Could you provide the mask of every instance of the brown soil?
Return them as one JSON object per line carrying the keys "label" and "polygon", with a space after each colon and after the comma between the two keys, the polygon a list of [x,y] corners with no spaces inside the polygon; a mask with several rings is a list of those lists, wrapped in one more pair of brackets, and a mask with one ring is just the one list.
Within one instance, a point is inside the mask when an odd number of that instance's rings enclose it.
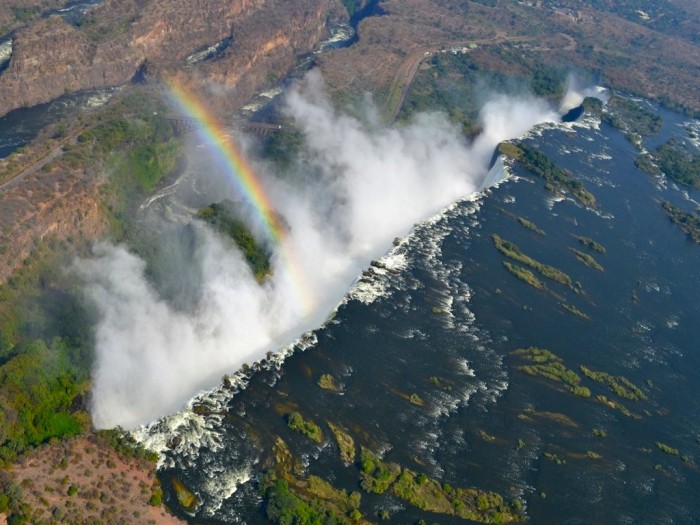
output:
{"label": "brown soil", "polygon": [[[11,479],[22,486],[23,500],[32,510],[32,521],[51,523],[124,523],[175,524],[183,522],[169,514],[162,506],[155,507],[148,504],[156,482],[154,464],[146,461],[120,457],[113,449],[101,444],[93,437],[80,437],[67,440],[57,444],[43,446],[27,454],[8,472]],[[5,521],[5,516],[0,515],[0,525]]]}
{"label": "brown soil", "polygon": [[480,46],[475,58],[483,68],[516,75],[525,73],[537,62],[569,69],[599,71],[605,85],[651,98],[667,98],[695,111],[700,111],[700,85],[696,80],[700,75],[700,46],[688,39],[660,32],[611,13],[590,9],[575,11],[550,8],[537,2],[530,6],[514,2],[500,2],[493,8],[474,2],[430,0],[386,0],[381,3],[386,15],[364,19],[359,28],[359,42],[352,47],[323,55],[320,64],[327,83],[335,99],[345,103],[358,101],[366,91],[372,93],[386,120],[390,120],[407,91],[415,71],[426,53],[474,43]]}

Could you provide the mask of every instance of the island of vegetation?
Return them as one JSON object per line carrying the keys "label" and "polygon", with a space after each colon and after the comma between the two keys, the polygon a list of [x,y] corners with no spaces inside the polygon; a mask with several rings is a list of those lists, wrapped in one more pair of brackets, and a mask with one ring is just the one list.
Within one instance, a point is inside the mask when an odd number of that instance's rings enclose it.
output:
{"label": "island of vegetation", "polygon": [[595,371],[581,364],[580,369],[585,376],[593,380],[606,385],[617,395],[626,399],[637,401],[648,399],[641,389],[635,385],[624,376],[614,376],[605,372]]}
{"label": "island of vegetation", "polygon": [[352,436],[337,425],[329,421],[327,423],[333,434],[339,448],[341,458],[346,465],[354,463],[355,458],[355,444]]}
{"label": "island of vegetation", "polygon": [[583,319],[589,320],[590,316],[580,311],[576,306],[566,303],[562,303],[562,307],[569,312]]}
{"label": "island of vegetation", "polygon": [[312,475],[305,479],[296,476],[293,456],[287,445],[281,438],[277,437],[273,448],[275,461],[273,466],[265,475],[260,486],[260,492],[263,496],[266,515],[272,523],[283,525],[312,525],[330,523],[338,525],[370,525],[360,512],[361,496],[359,492],[349,492],[334,488],[331,484],[319,477]]}
{"label": "island of vegetation", "polygon": [[609,99],[606,105],[606,111],[601,114],[601,119],[616,128],[623,131],[628,140],[637,147],[641,148],[641,138],[645,136],[651,136],[657,134],[661,129],[663,125],[663,121],[662,117],[645,109],[636,101],[613,94]]}
{"label": "island of vegetation", "polygon": [[567,274],[554,267],[540,263],[525,254],[513,243],[503,239],[496,234],[492,234],[492,240],[496,248],[507,257],[524,264],[534,269],[543,276],[549,279],[569,287],[576,292],[580,292],[580,289]]}
{"label": "island of vegetation", "polygon": [[511,273],[521,280],[534,287],[538,289],[544,289],[545,287],[544,283],[538,279],[532,272],[520,266],[512,264],[504,260],[503,266]]}
{"label": "island of vegetation", "polygon": [[[461,518],[484,523],[512,523],[522,520],[522,502],[516,499],[509,506],[499,494],[470,488],[454,488],[447,484],[442,484],[426,475],[403,468],[395,463],[382,461],[379,456],[363,446],[361,450],[360,461],[354,465],[358,470],[360,485],[365,492],[377,494],[388,493],[422,510]],[[280,437],[276,437],[267,470],[260,484],[260,492],[263,497],[266,516],[275,524],[313,525],[331,523],[340,525],[369,524],[361,511],[362,499],[360,492],[350,492],[335,487],[330,483],[315,475],[304,476],[289,447]],[[344,442],[354,443],[354,439],[337,425],[330,423],[332,429],[336,429]],[[384,519],[390,518],[389,510],[384,509],[378,515]]]}
{"label": "island of vegetation", "polygon": [[595,251],[602,254],[606,253],[606,249],[603,245],[592,239],[588,237],[584,236],[580,236],[574,235],[574,239],[575,238],[583,245],[594,250]]}
{"label": "island of vegetation", "polygon": [[[591,389],[581,384],[582,378],[575,371],[564,366],[562,359],[548,350],[534,347],[516,349],[511,354],[535,364],[517,366],[519,370],[531,376],[540,376],[555,382],[564,383],[572,394],[586,398],[592,397]],[[644,401],[648,398],[643,391],[623,376],[614,376],[606,372],[595,371],[581,364],[580,369],[585,378],[607,386],[616,395],[622,398],[637,401]],[[610,399],[604,395],[600,394],[594,397],[596,401],[629,417],[638,419],[642,416],[633,413],[620,402],[614,399]]]}
{"label": "island of vegetation", "polygon": [[518,216],[517,219],[520,224],[524,227],[538,234],[539,235],[544,236],[547,234],[543,230],[538,227],[535,223],[526,219],[522,217]]}
{"label": "island of vegetation", "polygon": [[449,515],[484,523],[512,523],[521,519],[519,502],[508,506],[501,496],[495,493],[474,489],[454,488],[447,484],[442,484],[424,474],[417,473],[393,463],[386,463],[368,449],[361,447],[361,468],[362,486],[365,491],[380,494],[389,491],[395,496],[423,510]]}
{"label": "island of vegetation", "polygon": [[533,376],[538,375],[557,382],[562,382],[567,385],[570,391],[576,395],[584,397],[590,397],[590,389],[580,386],[581,378],[577,373],[569,369],[564,366],[561,359],[548,350],[535,347],[514,350],[513,354],[523,359],[537,363],[532,365],[523,365],[518,368],[523,372]]}
{"label": "island of vegetation", "polygon": [[341,390],[340,386],[337,382],[333,375],[329,374],[324,374],[320,376],[317,384],[321,389],[326,390],[333,392],[338,392]]}
{"label": "island of vegetation", "polygon": [[242,221],[236,218],[236,205],[231,201],[225,200],[219,203],[215,203],[199,210],[196,217],[210,224],[214,229],[230,238],[242,252],[259,283],[270,273],[270,252],[260,243],[254,237]]}
{"label": "island of vegetation", "polygon": [[677,225],[682,231],[688,235],[693,242],[700,244],[700,217],[697,213],[687,212],[680,209],[674,206],[668,201],[664,201],[662,204],[663,209],[673,223]]}
{"label": "island of vegetation", "polygon": [[535,148],[527,145],[522,142],[512,143],[502,142],[498,147],[499,152],[519,162],[526,168],[538,176],[545,180],[547,189],[552,192],[564,193],[569,192],[581,205],[589,207],[596,207],[595,197],[585,189],[582,182],[571,176],[569,172],[553,163],[547,156]]}
{"label": "island of vegetation", "polygon": [[323,435],[319,426],[310,420],[305,420],[301,414],[295,411],[288,415],[287,420],[287,425],[290,429],[298,431],[313,441],[319,444],[323,444]]}
{"label": "island of vegetation", "polygon": [[643,154],[637,157],[634,164],[641,170],[654,175],[663,173],[671,179],[683,184],[696,188],[700,188],[700,154],[694,152],[682,141],[672,138],[652,152]]}
{"label": "island of vegetation", "polygon": [[570,250],[575,256],[578,260],[587,266],[595,269],[602,272],[604,270],[603,266],[599,263],[597,261],[594,257],[589,254],[583,252],[574,248],[570,248]]}
{"label": "island of vegetation", "polygon": [[662,442],[658,442],[654,443],[656,444],[657,448],[667,455],[677,456],[680,454],[679,453],[678,449],[672,447]]}
{"label": "island of vegetation", "polygon": [[[545,236],[546,232],[538,227],[535,223],[523,217],[517,215],[503,208],[499,207],[499,211],[512,218],[518,221],[521,226],[534,232],[541,236]],[[504,147],[508,145],[508,143],[504,143]]]}

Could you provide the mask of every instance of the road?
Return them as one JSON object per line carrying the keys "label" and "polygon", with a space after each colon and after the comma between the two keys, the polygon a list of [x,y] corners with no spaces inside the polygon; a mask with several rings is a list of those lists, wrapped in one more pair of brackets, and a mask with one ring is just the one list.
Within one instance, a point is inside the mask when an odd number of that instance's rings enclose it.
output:
{"label": "road", "polygon": [[[510,36],[498,31],[493,37],[466,41],[449,42],[439,48],[431,47],[420,48],[410,53],[399,66],[390,84],[388,105],[390,106],[384,114],[389,114],[388,124],[396,121],[420,65],[422,61],[436,53],[457,47],[465,47],[471,44],[481,45],[492,44],[498,44],[506,42],[526,42],[535,40],[535,37],[521,36]],[[570,41],[568,46],[575,49],[576,41],[568,35],[561,34]],[[394,95],[400,89],[398,100],[393,101]]]}

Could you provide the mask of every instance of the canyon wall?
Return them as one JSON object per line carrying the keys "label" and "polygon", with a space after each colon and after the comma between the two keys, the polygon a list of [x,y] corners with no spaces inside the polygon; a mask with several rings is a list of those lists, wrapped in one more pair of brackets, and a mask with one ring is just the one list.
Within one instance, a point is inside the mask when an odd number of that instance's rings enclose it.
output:
{"label": "canyon wall", "polygon": [[[339,15],[344,8],[334,0],[149,0],[108,0],[89,12],[78,26],[72,26],[59,16],[36,20],[15,33],[11,60],[7,69],[0,74],[0,116],[14,109],[49,101],[66,93],[121,85],[129,82],[140,72],[167,73],[201,85],[211,81],[231,92],[236,100],[243,100],[264,81],[286,71],[293,63],[298,54],[311,50],[324,35],[327,17]],[[213,60],[188,65],[185,59],[191,54],[228,39],[231,43]]]}

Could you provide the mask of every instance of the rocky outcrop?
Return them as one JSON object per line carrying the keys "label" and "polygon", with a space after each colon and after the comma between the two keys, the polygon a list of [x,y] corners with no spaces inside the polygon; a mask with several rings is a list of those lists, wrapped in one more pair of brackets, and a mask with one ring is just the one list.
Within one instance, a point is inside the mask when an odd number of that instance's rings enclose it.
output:
{"label": "rocky outcrop", "polygon": [[[0,116],[15,108],[46,102],[69,92],[121,85],[129,82],[140,72],[175,75],[195,84],[219,87],[241,100],[267,79],[283,72],[292,64],[296,55],[310,50],[324,34],[327,16],[343,9],[336,0],[153,0],[106,0],[104,4],[92,10],[79,27],[72,26],[57,16],[39,20],[16,32],[9,66],[0,75]],[[193,65],[185,61],[190,54],[227,39],[232,42],[216,60],[205,60]]]}

